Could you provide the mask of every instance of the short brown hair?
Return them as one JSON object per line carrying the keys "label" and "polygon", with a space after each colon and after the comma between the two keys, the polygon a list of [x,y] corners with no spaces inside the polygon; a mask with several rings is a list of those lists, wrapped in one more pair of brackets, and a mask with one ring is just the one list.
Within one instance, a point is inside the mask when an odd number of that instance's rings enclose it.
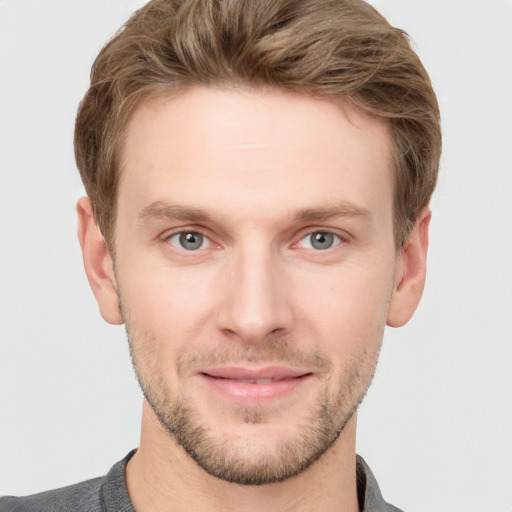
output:
{"label": "short brown hair", "polygon": [[401,247],[420,212],[429,202],[436,183],[441,149],[440,119],[438,105],[429,77],[403,31],[393,27],[372,7],[361,0],[153,0],[136,12],[100,52],[91,70],[91,84],[79,107],[75,130],[75,152],[77,164],[100,229],[112,250],[116,211],[116,197],[123,141],[130,116],[142,100],[157,96],[174,94],[192,85],[276,87],[284,90],[343,98],[369,114],[387,121],[392,134],[395,163],[394,204],[394,229],[397,248]]}

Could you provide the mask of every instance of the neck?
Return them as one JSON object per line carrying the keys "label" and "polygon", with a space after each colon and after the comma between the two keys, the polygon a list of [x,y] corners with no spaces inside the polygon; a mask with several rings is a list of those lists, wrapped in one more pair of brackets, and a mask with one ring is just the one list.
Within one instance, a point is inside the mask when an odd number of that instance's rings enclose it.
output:
{"label": "neck", "polygon": [[206,473],[189,456],[162,427],[149,405],[145,401],[144,405],[140,447],[127,465],[126,476],[129,495],[135,509],[139,512],[182,511],[236,512],[285,511],[304,512],[321,510],[326,511],[358,512],[356,477],[355,435],[356,419],[355,414],[351,419],[334,445],[317,461],[300,474],[283,482],[256,486],[246,486],[223,481]]}

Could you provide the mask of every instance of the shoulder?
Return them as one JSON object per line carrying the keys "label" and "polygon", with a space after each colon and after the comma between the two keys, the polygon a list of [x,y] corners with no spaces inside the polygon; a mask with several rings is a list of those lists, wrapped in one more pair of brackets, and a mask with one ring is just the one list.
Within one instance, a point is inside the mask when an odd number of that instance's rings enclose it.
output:
{"label": "shoulder", "polygon": [[66,512],[70,511],[83,512],[98,512],[102,511],[100,493],[101,487],[104,481],[104,477],[99,477],[73,485],[23,497],[6,496],[0,498],[0,512]]}
{"label": "shoulder", "polygon": [[132,450],[126,457],[114,465],[106,476],[96,478],[65,487],[23,497],[5,496],[0,498],[0,512],[102,512],[107,511],[134,512],[127,490],[125,476],[125,469],[127,463],[137,450]]}

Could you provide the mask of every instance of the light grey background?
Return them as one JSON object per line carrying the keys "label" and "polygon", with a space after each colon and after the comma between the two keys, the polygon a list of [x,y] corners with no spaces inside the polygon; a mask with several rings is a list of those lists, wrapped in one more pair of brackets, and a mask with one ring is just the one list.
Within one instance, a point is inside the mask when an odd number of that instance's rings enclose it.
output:
{"label": "light grey background", "polygon": [[[376,474],[386,498],[408,511],[512,511],[512,4],[510,0],[376,0],[372,3],[394,24],[408,31],[434,82],[443,113],[444,149],[439,187],[434,199],[429,274],[423,302],[411,323],[400,330],[388,330],[377,377],[360,412],[358,448]],[[90,64],[104,42],[141,2],[132,0],[0,0],[0,315],[0,493],[23,494],[60,486],[101,474],[138,443],[141,397],[131,370],[123,328],[108,326],[102,321],[84,275],[76,236],[74,205],[82,190],[72,153],[73,123],[77,105],[87,86]]]}

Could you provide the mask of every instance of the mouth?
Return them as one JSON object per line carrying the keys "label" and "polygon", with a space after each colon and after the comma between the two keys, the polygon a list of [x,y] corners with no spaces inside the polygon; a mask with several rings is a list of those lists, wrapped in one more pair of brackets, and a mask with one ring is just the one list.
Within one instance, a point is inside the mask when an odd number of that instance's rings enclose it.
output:
{"label": "mouth", "polygon": [[232,401],[245,405],[255,402],[271,401],[282,398],[295,392],[313,377],[313,373],[307,370],[280,366],[272,366],[256,368],[233,367],[211,368],[202,371],[198,374],[214,393],[222,395]]}

